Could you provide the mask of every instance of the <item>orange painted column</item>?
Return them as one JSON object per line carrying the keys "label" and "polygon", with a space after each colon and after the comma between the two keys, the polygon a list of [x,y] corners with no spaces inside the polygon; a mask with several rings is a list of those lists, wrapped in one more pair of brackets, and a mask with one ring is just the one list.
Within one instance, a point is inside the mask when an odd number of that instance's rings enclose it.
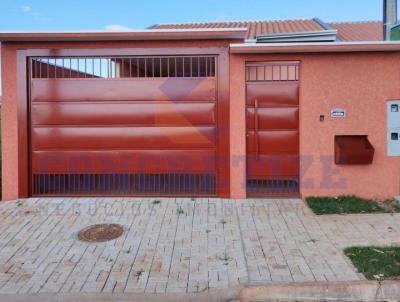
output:
{"label": "orange painted column", "polygon": [[231,159],[230,182],[231,182],[230,197],[236,199],[246,198],[246,114],[245,107],[246,103],[245,86],[245,61],[238,56],[232,55],[230,57],[230,147]]}
{"label": "orange painted column", "polygon": [[18,110],[16,101],[17,97],[16,53],[12,47],[7,47],[3,42],[1,51],[2,59],[2,90],[3,98],[1,112],[2,119],[1,120],[2,156],[2,200],[11,200],[19,197],[19,189],[18,160],[19,156],[18,141]]}

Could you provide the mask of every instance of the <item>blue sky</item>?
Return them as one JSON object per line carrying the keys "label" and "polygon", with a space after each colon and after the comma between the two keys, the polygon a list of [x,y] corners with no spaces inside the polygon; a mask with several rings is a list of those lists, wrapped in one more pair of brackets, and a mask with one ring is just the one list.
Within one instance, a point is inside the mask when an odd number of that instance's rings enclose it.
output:
{"label": "blue sky", "polygon": [[382,16],[382,0],[230,0],[203,0],[199,1],[193,0],[106,0],[79,0],[0,0],[0,31],[11,30],[82,30],[86,29],[97,30],[117,28],[144,28],[156,23],[216,21],[235,20],[252,20],[271,19],[304,18],[318,17],[325,21],[372,20],[380,20]]}
{"label": "blue sky", "polygon": [[326,22],[335,21],[382,20],[382,0],[197,0],[95,0],[0,0],[0,31],[36,31],[45,30],[49,31],[66,30],[103,30],[136,29],[145,28],[156,23],[197,22],[213,21],[306,18],[318,17]]}

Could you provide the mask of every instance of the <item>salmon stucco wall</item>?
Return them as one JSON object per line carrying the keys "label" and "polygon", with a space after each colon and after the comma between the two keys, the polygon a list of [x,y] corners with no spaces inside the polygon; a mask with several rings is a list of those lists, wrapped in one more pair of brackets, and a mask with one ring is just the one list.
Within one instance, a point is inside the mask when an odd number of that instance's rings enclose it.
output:
{"label": "salmon stucco wall", "polygon": [[[2,43],[1,56],[2,54],[2,87],[3,99],[1,111],[2,147],[2,199],[6,200],[15,198],[19,196],[18,167],[18,124],[16,100],[17,96],[16,65],[16,52],[9,48],[5,47],[5,43]],[[12,72],[4,72],[7,70]]]}
{"label": "salmon stucco wall", "polygon": [[[300,144],[301,166],[301,192],[302,196],[352,194],[373,198],[389,198],[400,193],[400,158],[386,156],[386,101],[392,99],[400,99],[400,54],[393,52],[379,53],[303,54],[261,55],[230,55],[230,149],[231,153],[230,188],[231,198],[242,198],[246,197],[246,152],[245,79],[245,61],[256,61],[300,60]],[[3,95],[2,122],[3,158],[3,199],[7,200],[25,196],[21,190],[21,162],[19,158],[26,156],[27,150],[19,148],[19,132],[24,125],[18,124],[17,89],[17,70],[16,49],[42,48],[155,47],[172,47],[170,41],[162,42],[58,43],[2,43]],[[374,161],[371,165],[361,166],[335,166],[333,159],[335,134],[367,135],[375,149]],[[342,108],[347,110],[347,117],[343,119],[334,119],[329,116],[331,108]],[[198,47],[199,41],[178,42],[173,46],[186,47]],[[204,47],[211,46],[227,47],[227,41],[203,43]],[[320,123],[319,118],[321,114],[325,115],[325,121]]]}
{"label": "salmon stucco wall", "polygon": [[245,58],[241,56],[231,55],[230,60],[230,132],[231,168],[230,172],[231,188],[231,198],[241,199],[246,198],[246,111],[245,72]]}
{"label": "salmon stucco wall", "polygon": [[[237,159],[245,154],[245,88],[244,69],[246,61],[264,61],[297,60],[301,62],[300,69],[300,153],[301,179],[300,190],[301,196],[352,194],[370,198],[391,198],[400,193],[400,157],[387,157],[386,118],[386,100],[400,99],[400,54],[392,52],[379,53],[350,53],[267,55],[231,55],[231,70],[230,74],[231,92],[231,158],[232,168],[231,173],[232,197],[242,198],[245,193],[244,164],[235,166]],[[334,164],[334,135],[367,135],[375,150],[374,162],[369,165],[357,165],[339,166]],[[330,111],[334,108],[344,108],[347,112],[347,118],[331,118]],[[325,115],[325,121],[320,123],[319,116]]]}

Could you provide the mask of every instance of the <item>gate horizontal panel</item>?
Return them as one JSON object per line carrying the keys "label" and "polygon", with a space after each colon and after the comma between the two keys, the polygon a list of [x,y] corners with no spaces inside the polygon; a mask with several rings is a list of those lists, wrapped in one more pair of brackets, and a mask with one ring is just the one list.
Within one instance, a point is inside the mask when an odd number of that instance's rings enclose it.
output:
{"label": "gate horizontal panel", "polygon": [[[275,108],[257,108],[257,125],[258,129],[263,130],[275,130],[273,129],[282,130],[293,129],[297,130],[299,126],[299,107],[293,107],[281,108],[277,107]],[[247,110],[247,129],[255,129],[255,109],[248,107]]]}
{"label": "gate horizontal panel", "polygon": [[293,153],[297,154],[299,151],[299,134],[298,130],[286,131],[269,131],[264,130],[258,131],[257,137],[255,131],[248,131],[247,140],[247,153],[250,154],[256,153],[258,147],[258,152],[265,154]]}
{"label": "gate horizontal panel", "polygon": [[216,95],[215,78],[155,78],[153,79],[89,79],[84,81],[80,79],[35,79],[31,81],[32,88],[31,97],[32,102],[66,102],[89,101],[216,101]]}
{"label": "gate horizontal panel", "polygon": [[132,195],[145,196],[208,196],[216,194],[216,177],[215,173],[209,174],[179,173],[159,173],[155,174],[147,173],[139,173],[135,174],[127,173],[92,174],[85,173],[81,174],[32,174],[32,196],[120,196]]}
{"label": "gate horizontal panel", "polygon": [[36,174],[62,173],[60,174],[89,173],[164,173],[169,172],[180,173],[211,173],[215,171],[215,154],[214,150],[192,150],[189,152],[186,150],[122,150],[118,151],[106,150],[100,151],[34,151],[32,154],[32,172]]}
{"label": "gate horizontal panel", "polygon": [[215,144],[215,128],[206,126],[168,127],[50,127],[34,126],[32,129],[32,145],[33,151],[37,150],[50,149],[80,150],[85,149],[164,149],[197,148],[214,148]]}
{"label": "gate horizontal panel", "polygon": [[283,176],[287,175],[290,176],[299,174],[299,158],[298,154],[290,154],[262,155],[257,156],[252,154],[247,155],[248,160],[247,165],[247,169],[248,175],[252,175],[248,178],[257,178],[255,177],[263,178],[267,178],[271,175]]}
{"label": "gate horizontal panel", "polygon": [[196,125],[212,125],[216,122],[214,102],[152,102],[149,101],[144,103],[128,102],[82,102],[78,103],[70,102],[41,102],[33,103],[31,107],[33,125],[120,125],[124,124],[129,125],[181,125],[185,126]]}
{"label": "gate horizontal panel", "polygon": [[254,106],[256,99],[259,107],[276,107],[299,106],[299,92],[298,83],[287,83],[289,82],[275,83],[262,82],[258,83],[247,83],[247,106]]}

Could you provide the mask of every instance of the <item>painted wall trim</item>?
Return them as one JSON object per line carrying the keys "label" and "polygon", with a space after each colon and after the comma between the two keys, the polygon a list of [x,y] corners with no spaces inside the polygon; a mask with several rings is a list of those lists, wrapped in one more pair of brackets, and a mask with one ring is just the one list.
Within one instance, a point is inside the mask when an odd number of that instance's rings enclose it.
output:
{"label": "painted wall trim", "polygon": [[262,44],[252,43],[230,44],[230,53],[240,54],[244,54],[289,53],[310,53],[333,52],[364,52],[387,51],[400,51],[400,42],[392,42],[394,41],[386,42],[379,41],[375,42],[345,42],[321,43],[317,42],[313,43],[274,43]]}
{"label": "painted wall trim", "polygon": [[66,41],[105,41],[138,40],[175,40],[218,39],[239,39],[244,40],[247,32],[247,28],[225,28],[219,29],[212,28],[210,29],[174,29],[123,31],[119,32],[92,31],[72,32],[0,32],[0,41],[7,42],[39,41],[43,42]]}

